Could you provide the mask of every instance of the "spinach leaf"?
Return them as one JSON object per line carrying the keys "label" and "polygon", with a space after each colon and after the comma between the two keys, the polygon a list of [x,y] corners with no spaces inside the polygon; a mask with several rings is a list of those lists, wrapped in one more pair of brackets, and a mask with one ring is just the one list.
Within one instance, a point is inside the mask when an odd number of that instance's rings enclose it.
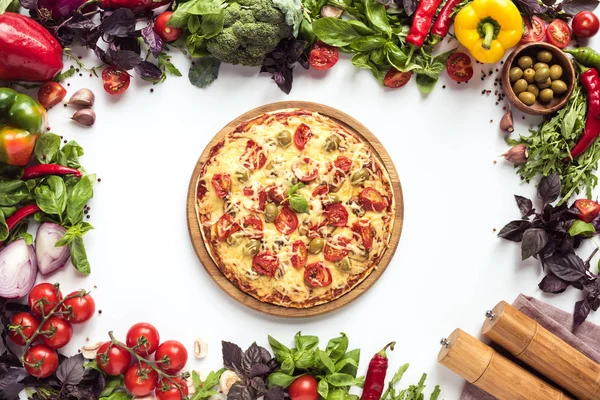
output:
{"label": "spinach leaf", "polygon": [[60,221],[62,222],[62,217],[67,205],[67,190],[63,179],[57,176],[49,176],[39,185],[35,188],[34,193],[36,203],[44,213],[58,216]]}
{"label": "spinach leaf", "polygon": [[80,272],[84,274],[90,274],[91,270],[87,255],[82,238],[76,236],[73,241],[70,245],[70,255],[72,263],[76,269]]}
{"label": "spinach leaf", "polygon": [[190,68],[188,76],[191,83],[197,87],[204,88],[208,86],[217,79],[221,62],[217,58],[210,56],[201,58]]}
{"label": "spinach leaf", "polygon": [[68,194],[66,205],[67,214],[67,218],[70,223],[74,225],[82,221],[84,212],[84,207],[93,196],[93,187],[95,180],[95,174],[83,176],[71,189]]}
{"label": "spinach leaf", "polygon": [[349,45],[353,42],[361,37],[349,22],[339,19],[331,17],[325,17],[317,20],[313,22],[313,31],[317,37],[325,43],[337,47],[341,47]]}
{"label": "spinach leaf", "polygon": [[18,180],[14,180],[10,181],[6,181],[0,182],[0,206],[5,207],[9,207],[14,206],[18,204],[29,196],[29,190],[25,182]]}

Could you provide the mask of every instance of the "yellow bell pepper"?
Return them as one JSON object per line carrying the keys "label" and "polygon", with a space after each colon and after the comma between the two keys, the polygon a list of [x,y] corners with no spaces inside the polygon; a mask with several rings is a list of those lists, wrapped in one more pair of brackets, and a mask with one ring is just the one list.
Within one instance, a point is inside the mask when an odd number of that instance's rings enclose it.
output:
{"label": "yellow bell pepper", "polygon": [[523,30],[523,21],[519,11],[513,2],[509,0],[475,0],[460,10],[456,16],[454,23],[455,27],[455,34],[460,43],[467,48],[475,59],[483,63],[495,63],[501,60],[507,50],[519,43]]}

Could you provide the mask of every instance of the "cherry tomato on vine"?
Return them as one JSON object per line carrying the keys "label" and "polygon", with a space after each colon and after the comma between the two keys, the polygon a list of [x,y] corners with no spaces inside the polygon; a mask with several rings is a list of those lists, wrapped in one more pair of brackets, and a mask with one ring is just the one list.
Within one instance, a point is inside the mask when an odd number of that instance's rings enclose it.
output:
{"label": "cherry tomato on vine", "polygon": [[545,22],[541,18],[537,16],[533,16],[530,18],[524,18],[524,26],[525,30],[521,38],[521,43],[538,42],[542,41],[546,32]]}
{"label": "cherry tomato on vine", "polygon": [[76,291],[69,294],[67,297],[75,296],[77,297],[67,298],[63,303],[63,310],[68,313],[64,317],[70,322],[76,324],[86,322],[94,315],[95,309],[95,302],[89,293],[85,293],[81,291]]}
{"label": "cherry tomato on vine", "polygon": [[145,357],[154,353],[158,347],[160,342],[160,337],[157,329],[152,324],[142,322],[141,323],[137,323],[132,326],[127,333],[126,340],[126,345],[134,350],[138,354]]}
{"label": "cherry tomato on vine", "polygon": [[155,354],[155,360],[158,364],[158,367],[163,371],[169,374],[173,374],[178,372],[186,365],[188,357],[187,351],[183,345],[179,341],[169,340],[160,344]]}
{"label": "cherry tomato on vine", "polygon": [[339,58],[339,53],[337,48],[326,44],[318,40],[312,47],[309,57],[309,63],[311,67],[317,70],[326,70],[331,68],[338,62]]}
{"label": "cherry tomato on vine", "polygon": [[173,14],[173,12],[166,11],[160,14],[159,14],[154,23],[154,29],[156,33],[163,41],[168,42],[173,42],[180,38],[183,33],[183,29],[167,26],[167,22]]}
{"label": "cherry tomato on vine", "polygon": [[42,283],[33,287],[29,294],[28,304],[34,314],[40,317],[47,315],[56,305],[62,298],[62,295],[59,289],[50,283]]}
{"label": "cherry tomato on vine", "polygon": [[397,88],[402,87],[408,83],[412,76],[412,72],[408,71],[409,72],[399,72],[396,68],[392,67],[386,74],[384,78],[384,86],[391,88]]}
{"label": "cherry tomato on vine", "polygon": [[114,375],[112,376],[123,374],[127,369],[131,361],[131,355],[128,351],[117,345],[111,345],[111,342],[106,342],[101,345],[96,356],[96,360],[100,369],[109,375]]}
{"label": "cherry tomato on vine", "polygon": [[446,65],[447,71],[450,78],[457,82],[465,82],[471,79],[473,75],[473,69],[470,57],[467,54],[459,52],[460,53],[453,53],[449,58]]}
{"label": "cherry tomato on vine", "polygon": [[117,95],[121,94],[126,91],[129,86],[130,82],[130,75],[123,69],[113,66],[109,66],[102,71],[102,78],[105,91],[111,95]]}
{"label": "cherry tomato on vine", "polygon": [[600,28],[600,20],[593,12],[589,11],[581,11],[573,17],[572,23],[573,33],[579,38],[589,38],[595,36],[598,32]]}
{"label": "cherry tomato on vine", "polygon": [[546,37],[548,42],[553,45],[562,49],[568,46],[571,40],[571,30],[567,23],[560,19],[554,19],[548,26],[546,30]]}
{"label": "cherry tomato on vine", "polygon": [[41,344],[37,344],[29,348],[24,358],[24,366],[26,370],[31,376],[39,378],[45,378],[53,374],[58,367],[58,356],[56,351],[45,345]]}
{"label": "cherry tomato on vine", "polygon": [[124,382],[126,389],[135,396],[146,396],[156,388],[158,379],[158,373],[147,364],[142,362],[143,363],[131,365],[125,373]]}
{"label": "cherry tomato on vine", "polygon": [[[37,317],[30,313],[26,312],[20,312],[15,314],[11,318],[11,325],[15,326],[19,326],[23,335],[28,339],[32,336],[39,326],[40,323]],[[10,330],[8,337],[16,344],[21,346],[25,345],[25,338],[15,330]]]}
{"label": "cherry tomato on vine", "polygon": [[288,391],[291,400],[319,400],[320,396],[317,390],[318,383],[316,379],[311,375],[302,375],[293,381],[293,383],[289,386]]}
{"label": "cherry tomato on vine", "polygon": [[57,316],[52,316],[41,325],[41,332],[46,332],[41,335],[42,342],[53,349],[58,349],[63,347],[69,343],[73,335],[73,328],[69,322]]}
{"label": "cherry tomato on vine", "polygon": [[45,108],[50,108],[56,105],[62,101],[65,97],[67,93],[66,89],[58,83],[53,81],[50,81],[45,83],[39,88],[38,93],[38,100],[41,105]]}
{"label": "cherry tomato on vine", "polygon": [[155,394],[157,400],[181,400],[184,396],[188,396],[189,392],[188,387],[186,381],[176,376],[171,382],[168,378],[163,378],[159,383],[156,389]]}

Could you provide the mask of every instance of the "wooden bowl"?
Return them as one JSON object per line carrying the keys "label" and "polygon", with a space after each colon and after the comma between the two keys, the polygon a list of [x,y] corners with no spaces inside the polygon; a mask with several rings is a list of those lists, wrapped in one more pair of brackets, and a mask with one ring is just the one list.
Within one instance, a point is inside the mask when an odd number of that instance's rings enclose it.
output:
{"label": "wooden bowl", "polygon": [[[513,106],[522,111],[528,114],[535,115],[546,115],[551,114],[564,107],[571,95],[574,89],[576,76],[574,68],[566,54],[559,48],[550,44],[538,42],[540,43],[528,43],[520,46],[511,53],[505,62],[502,74],[502,87],[507,97]],[[542,103],[538,101],[531,106],[529,106],[520,101],[514,92],[509,77],[509,72],[512,67],[516,66],[518,59],[522,56],[530,56],[535,60],[537,52],[541,50],[546,50],[552,53],[553,58],[551,64],[557,64],[561,66],[563,70],[562,80],[564,81],[568,88],[567,92],[560,96],[556,97],[549,103]]]}

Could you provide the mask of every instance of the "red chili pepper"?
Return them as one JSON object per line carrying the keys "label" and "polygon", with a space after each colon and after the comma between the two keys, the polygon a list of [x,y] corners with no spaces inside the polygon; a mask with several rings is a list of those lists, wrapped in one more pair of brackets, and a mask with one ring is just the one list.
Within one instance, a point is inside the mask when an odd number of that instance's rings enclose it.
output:
{"label": "red chili pepper", "polygon": [[448,0],[441,10],[431,30],[432,40],[432,45],[439,43],[447,34],[449,29],[453,22],[453,15],[454,10],[463,0]]}
{"label": "red chili pepper", "polygon": [[148,0],[100,0],[101,8],[107,9],[128,8],[134,12],[138,12],[150,10],[160,7],[171,2],[171,0],[162,0],[158,1]]}
{"label": "red chili pepper", "polygon": [[584,72],[580,74],[580,81],[586,90],[587,91],[588,105],[588,111],[585,129],[583,134],[577,143],[571,151],[571,156],[573,159],[577,157],[587,150],[588,148],[600,134],[600,78],[597,70],[593,68],[589,68]]}
{"label": "red chili pepper", "polygon": [[418,7],[413,16],[413,22],[409,33],[406,38],[406,42],[417,47],[422,47],[430,29],[434,15],[442,0],[421,0]]}
{"label": "red chili pepper", "polygon": [[[25,218],[41,210],[36,204],[31,204],[23,207],[19,209],[13,214],[10,217],[6,218],[6,225],[7,223],[9,234],[17,224]],[[0,240],[0,246],[2,246],[4,242]]]}
{"label": "red chili pepper", "polygon": [[378,400],[380,399],[384,389],[386,374],[388,367],[388,359],[386,353],[387,349],[393,350],[396,342],[392,342],[387,345],[371,359],[367,373],[361,398],[361,400]]}
{"label": "red chili pepper", "polygon": [[74,175],[77,177],[81,177],[82,175],[80,171],[76,169],[56,164],[39,164],[25,168],[21,177],[22,180],[26,180],[51,175]]}

